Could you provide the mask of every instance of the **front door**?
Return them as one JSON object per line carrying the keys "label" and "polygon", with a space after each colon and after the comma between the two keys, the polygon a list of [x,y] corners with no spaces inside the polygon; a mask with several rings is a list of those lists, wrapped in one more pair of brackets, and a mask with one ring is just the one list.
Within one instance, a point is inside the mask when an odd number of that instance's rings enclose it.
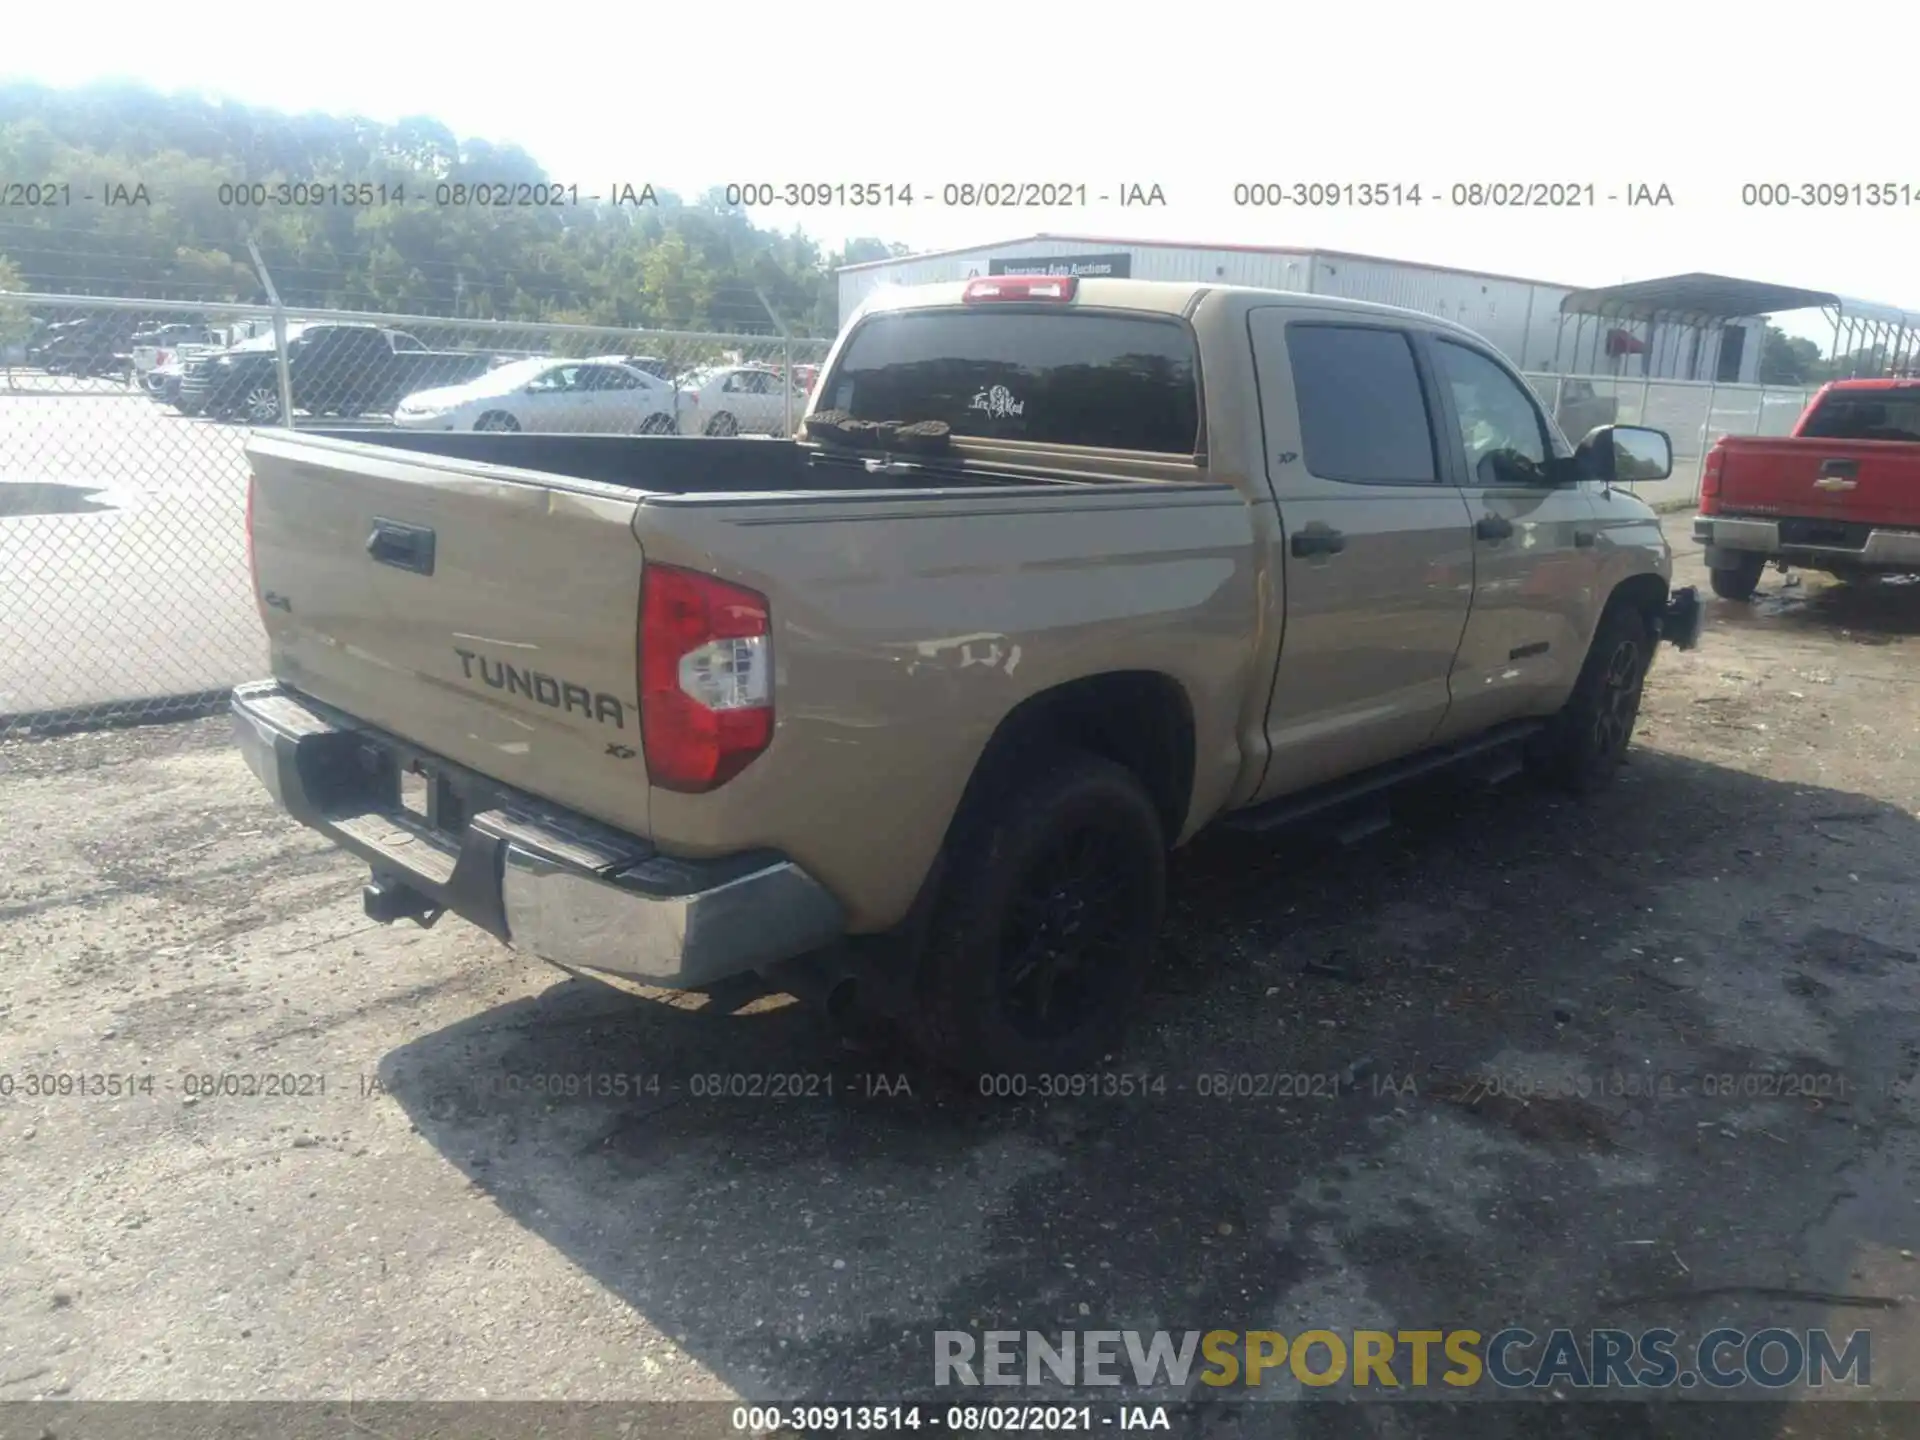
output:
{"label": "front door", "polygon": [[1410,331],[1397,325],[1293,308],[1259,307],[1248,315],[1259,386],[1267,472],[1281,520],[1272,571],[1284,577],[1284,627],[1267,717],[1270,760],[1257,799],[1288,792],[1350,774],[1424,747],[1449,709],[1449,677],[1474,588],[1472,526],[1460,490],[1448,482],[1437,447],[1437,395]]}
{"label": "front door", "polygon": [[1598,610],[1597,520],[1590,491],[1561,463],[1570,452],[1522,381],[1490,353],[1465,341],[1433,334],[1425,342],[1434,372],[1440,377],[1449,464],[1471,514],[1475,576],[1472,609],[1452,675],[1452,706],[1440,738],[1459,738],[1510,719],[1549,714],[1560,706],[1577,678]]}

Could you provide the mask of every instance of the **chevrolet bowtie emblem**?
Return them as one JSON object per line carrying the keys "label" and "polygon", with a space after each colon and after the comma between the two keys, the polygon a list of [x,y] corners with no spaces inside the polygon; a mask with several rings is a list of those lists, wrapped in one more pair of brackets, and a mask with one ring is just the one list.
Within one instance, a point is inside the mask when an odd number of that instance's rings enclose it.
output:
{"label": "chevrolet bowtie emblem", "polygon": [[1829,492],[1842,491],[1849,491],[1856,488],[1858,482],[1854,480],[1829,476],[1820,478],[1814,482],[1814,488]]}

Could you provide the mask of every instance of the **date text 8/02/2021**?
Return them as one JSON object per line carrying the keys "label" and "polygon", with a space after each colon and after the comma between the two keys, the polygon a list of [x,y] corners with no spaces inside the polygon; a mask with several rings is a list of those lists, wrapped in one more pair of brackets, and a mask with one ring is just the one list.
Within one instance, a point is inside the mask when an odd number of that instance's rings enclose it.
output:
{"label": "date text 8/02/2021", "polygon": [[1468,1329],[1212,1331],[935,1331],[932,1339],[936,1388],[1122,1386],[1185,1392],[1192,1378],[1215,1390],[1347,1386],[1379,1393],[1414,1390],[1453,1394],[1488,1387],[1498,1391],[1664,1391],[1846,1387],[1861,1391],[1872,1385],[1870,1331],[1716,1328],[1687,1340],[1675,1329],[1557,1328],[1541,1333],[1513,1325],[1492,1332]]}

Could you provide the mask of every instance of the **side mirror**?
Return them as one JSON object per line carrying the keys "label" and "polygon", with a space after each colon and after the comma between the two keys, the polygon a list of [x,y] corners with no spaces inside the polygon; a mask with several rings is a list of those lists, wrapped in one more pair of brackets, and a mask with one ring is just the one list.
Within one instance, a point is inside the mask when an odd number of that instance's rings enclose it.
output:
{"label": "side mirror", "polygon": [[1646,427],[1608,425],[1595,428],[1580,442],[1574,454],[1580,477],[1610,484],[1660,480],[1670,477],[1673,469],[1671,440],[1666,432]]}

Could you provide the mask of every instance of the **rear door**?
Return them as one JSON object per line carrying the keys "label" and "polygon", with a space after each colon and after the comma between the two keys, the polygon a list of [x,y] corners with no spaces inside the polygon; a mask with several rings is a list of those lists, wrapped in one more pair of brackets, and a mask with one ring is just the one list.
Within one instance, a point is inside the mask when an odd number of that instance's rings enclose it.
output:
{"label": "rear door", "polygon": [[1565,479],[1552,458],[1569,452],[1525,384],[1491,352],[1457,337],[1433,334],[1424,341],[1439,381],[1447,459],[1472,516],[1475,549],[1473,605],[1452,677],[1454,704],[1441,738],[1457,738],[1504,721],[1558,709],[1577,676],[1599,610],[1598,522],[1589,488]]}
{"label": "rear door", "polygon": [[582,412],[582,428],[599,433],[635,434],[653,413],[666,407],[655,404],[652,378],[614,363],[582,367],[582,379],[585,402]]}
{"label": "rear door", "polygon": [[1449,678],[1473,592],[1473,549],[1468,511],[1459,490],[1447,482],[1438,450],[1436,396],[1411,331],[1393,324],[1277,306],[1252,309],[1248,318],[1259,386],[1267,471],[1282,521],[1274,570],[1285,574],[1285,622],[1267,718],[1271,758],[1258,797],[1281,794],[1349,774],[1421,748],[1431,740],[1449,710]]}
{"label": "rear door", "polygon": [[587,428],[592,398],[586,389],[580,364],[558,365],[535,377],[526,387],[520,408],[524,413],[521,418],[522,429],[538,432],[569,432]]}

